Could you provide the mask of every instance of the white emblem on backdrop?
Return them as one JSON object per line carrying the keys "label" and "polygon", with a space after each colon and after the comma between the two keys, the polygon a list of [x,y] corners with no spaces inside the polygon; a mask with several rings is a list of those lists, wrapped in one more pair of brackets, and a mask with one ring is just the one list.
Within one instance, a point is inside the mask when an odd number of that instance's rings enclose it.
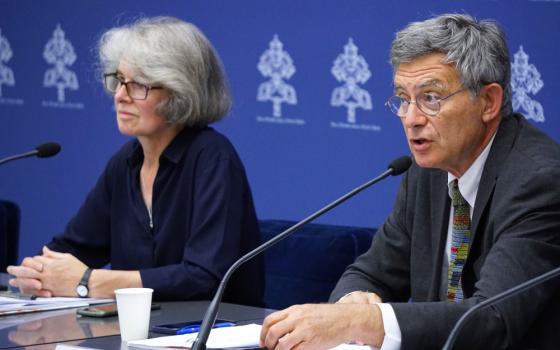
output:
{"label": "white emblem on backdrop", "polygon": [[269,79],[259,85],[257,96],[257,100],[263,102],[272,102],[273,111],[272,116],[257,116],[257,121],[262,122],[281,123],[285,124],[304,125],[305,121],[301,119],[289,118],[282,117],[282,103],[297,105],[297,98],[295,88],[284,81],[289,79],[295,74],[296,70],[291,57],[288,52],[283,49],[283,43],[279,40],[278,35],[275,34],[272,40],[269,44],[269,48],[261,55],[257,68],[264,77]]}
{"label": "white emblem on backdrop", "polygon": [[352,38],[349,38],[348,42],[344,47],[344,52],[338,55],[334,62],[331,72],[334,77],[340,82],[344,83],[343,85],[335,88],[332,93],[330,104],[334,107],[346,107],[346,123],[340,122],[331,122],[329,126],[337,128],[356,129],[376,131],[381,131],[380,127],[376,125],[362,124],[357,123],[356,116],[356,109],[360,108],[364,110],[372,110],[372,106],[371,97],[368,91],[360,87],[360,84],[366,83],[371,76],[368,64],[363,56],[358,54],[358,48],[353,42]]}
{"label": "white emblem on backdrop", "polygon": [[48,88],[56,87],[57,95],[57,101],[43,101],[42,104],[44,107],[67,108],[82,109],[84,104],[67,102],[66,101],[65,89],[76,90],[80,89],[76,73],[67,68],[75,63],[77,56],[70,41],[65,38],[65,33],[61,28],[60,24],[58,24],[51,39],[47,42],[43,53],[43,57],[47,63],[54,66],[46,70],[43,82],[43,87]]}
{"label": "white emblem on backdrop", "polygon": [[545,122],[543,107],[540,103],[530,98],[527,94],[536,94],[544,85],[540,74],[534,65],[529,63],[529,57],[524,51],[521,45],[518,50],[514,55],[514,61],[512,64],[512,75],[511,80],[513,109],[517,111],[521,108],[527,119],[532,119],[537,122]]}
{"label": "white emblem on backdrop", "polygon": [[15,86],[15,78],[12,69],[3,63],[7,63],[12,58],[13,52],[10,45],[9,41],[2,34],[1,27],[0,29],[0,104],[9,104],[22,105],[24,101],[20,99],[8,98],[3,97],[2,85],[9,86]]}

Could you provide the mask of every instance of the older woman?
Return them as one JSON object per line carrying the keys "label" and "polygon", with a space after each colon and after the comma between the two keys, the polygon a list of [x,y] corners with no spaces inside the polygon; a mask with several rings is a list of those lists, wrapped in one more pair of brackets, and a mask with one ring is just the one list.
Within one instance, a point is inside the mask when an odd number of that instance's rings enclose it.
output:
{"label": "older woman", "polygon": [[[9,282],[23,291],[42,296],[71,296],[112,297],[115,289],[125,287],[153,287],[155,299],[206,299],[211,297],[225,271],[236,259],[259,243],[258,227],[251,194],[242,163],[229,141],[207,125],[223,118],[230,106],[230,98],[219,58],[206,37],[193,25],[175,18],[159,17],[140,20],[132,25],[114,28],[103,34],[99,42],[99,55],[105,87],[114,97],[117,123],[120,132],[136,138],[126,144],[110,159],[105,170],[77,214],[68,224],[63,234],[57,236],[44,248],[41,256],[24,258],[21,266],[8,267],[8,272],[16,277]],[[257,303],[261,293],[262,279],[259,263],[240,270],[228,289],[230,300],[242,303]],[[111,269],[100,268],[110,263]]]}

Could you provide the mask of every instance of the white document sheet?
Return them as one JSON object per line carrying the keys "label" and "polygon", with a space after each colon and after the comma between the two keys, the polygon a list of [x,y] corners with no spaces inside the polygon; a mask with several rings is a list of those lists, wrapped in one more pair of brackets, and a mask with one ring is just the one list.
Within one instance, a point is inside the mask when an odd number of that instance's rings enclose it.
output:
{"label": "white document sheet", "polygon": [[[259,343],[259,338],[261,330],[261,325],[255,324],[249,324],[249,325],[230,327],[212,329],[207,344],[207,348],[251,348],[258,347]],[[180,348],[189,349],[199,333],[160,337],[137,341],[128,341],[127,346],[133,348]],[[367,346],[363,346],[344,344],[332,349],[341,350],[369,350],[373,348]]]}

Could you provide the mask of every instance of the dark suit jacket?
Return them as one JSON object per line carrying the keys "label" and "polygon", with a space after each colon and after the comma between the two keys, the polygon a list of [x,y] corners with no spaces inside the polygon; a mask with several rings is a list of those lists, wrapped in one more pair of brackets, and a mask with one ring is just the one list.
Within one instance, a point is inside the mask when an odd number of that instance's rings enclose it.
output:
{"label": "dark suit jacket", "polygon": [[[331,300],[337,300],[346,293],[357,290],[374,292],[393,306],[402,334],[402,349],[436,349],[441,348],[452,327],[463,313],[474,304],[560,265],[560,146],[527,122],[523,116],[514,115],[503,119],[493,143],[481,177],[472,219],[473,238],[463,276],[464,302],[450,303],[440,299],[441,278],[450,207],[447,183],[447,173],[441,170],[420,168],[414,163],[402,180],[394,210],[376,234],[370,249],[347,268],[331,295]],[[556,349],[560,348],[560,300],[555,298],[560,285],[556,280],[539,286],[478,313],[464,328],[454,348],[475,349]]]}

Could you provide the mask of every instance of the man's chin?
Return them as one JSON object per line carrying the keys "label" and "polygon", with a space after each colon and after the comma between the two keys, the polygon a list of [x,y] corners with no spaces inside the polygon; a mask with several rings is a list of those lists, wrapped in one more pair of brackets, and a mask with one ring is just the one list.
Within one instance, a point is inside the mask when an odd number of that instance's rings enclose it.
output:
{"label": "man's chin", "polygon": [[413,155],[415,163],[420,167],[425,168],[439,168],[439,163],[435,160],[432,158],[424,156],[419,156],[413,152]]}

